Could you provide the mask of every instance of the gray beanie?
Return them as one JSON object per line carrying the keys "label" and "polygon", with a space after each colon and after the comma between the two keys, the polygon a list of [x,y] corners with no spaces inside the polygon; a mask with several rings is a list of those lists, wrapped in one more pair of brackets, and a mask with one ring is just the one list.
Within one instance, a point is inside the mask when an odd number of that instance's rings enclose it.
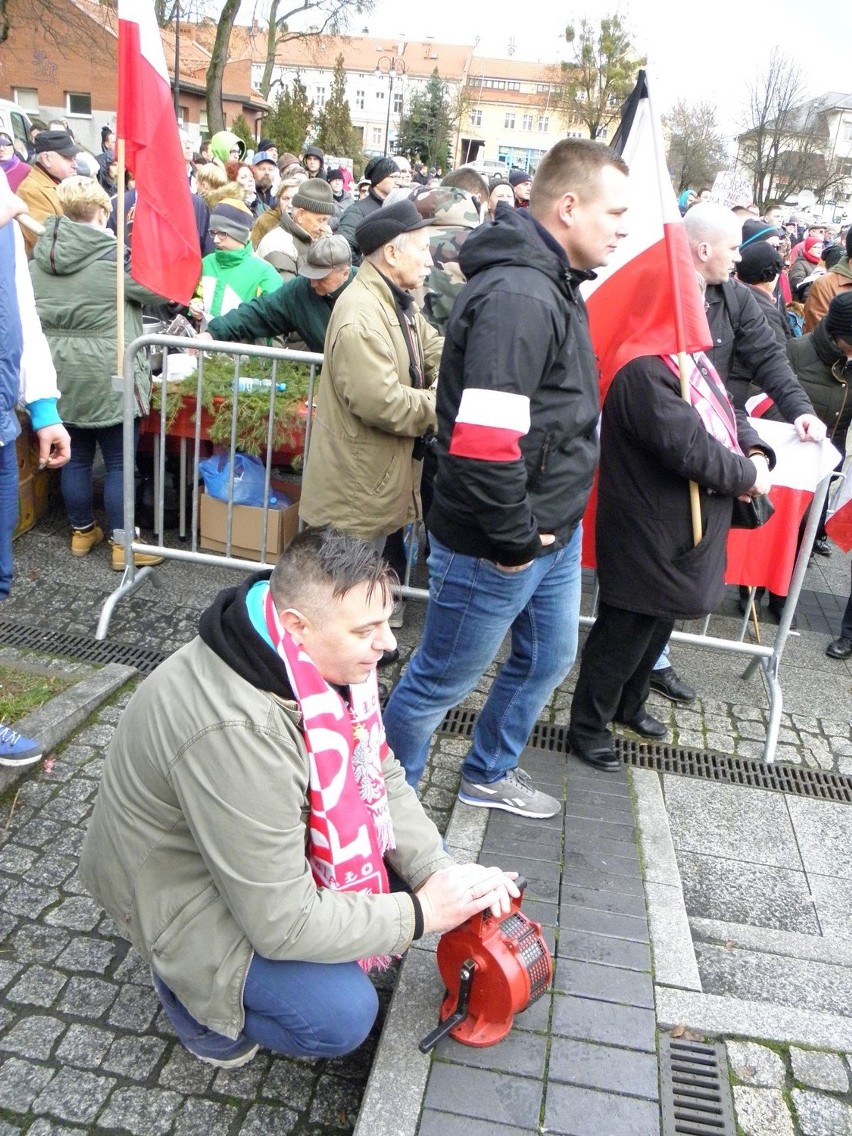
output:
{"label": "gray beanie", "polygon": [[242,202],[232,198],[227,198],[217,204],[211,212],[209,226],[210,230],[224,232],[236,240],[244,244],[248,241],[254,218],[251,212]]}
{"label": "gray beanie", "polygon": [[302,182],[292,200],[292,208],[297,209],[304,209],[317,214],[332,215],[335,211],[335,207],[333,195],[330,185],[323,179],[310,179]]}

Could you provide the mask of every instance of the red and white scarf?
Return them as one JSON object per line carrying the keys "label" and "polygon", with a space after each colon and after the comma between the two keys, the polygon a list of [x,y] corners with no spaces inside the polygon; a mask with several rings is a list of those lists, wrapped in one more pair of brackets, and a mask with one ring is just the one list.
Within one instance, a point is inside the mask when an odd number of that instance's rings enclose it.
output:
{"label": "red and white scarf", "polygon": [[[350,705],[326,682],[305,650],[284,630],[268,590],[263,603],[267,630],[276,651],[285,664],[289,681],[302,715],[302,729],[309,759],[309,808],[307,857],[317,886],[337,890],[358,890],[381,894],[390,891],[383,856],[395,843],[382,765],[388,750],[381,714],[375,669],[365,682],[349,686]],[[389,955],[358,960],[365,970],[389,965]]]}
{"label": "red and white scarf", "polygon": [[[708,433],[729,451],[740,455],[744,454],[738,442],[735,411],[729,395],[720,376],[703,352],[690,356],[693,368],[688,376],[690,402]],[[660,356],[671,371],[679,378],[678,356]]]}

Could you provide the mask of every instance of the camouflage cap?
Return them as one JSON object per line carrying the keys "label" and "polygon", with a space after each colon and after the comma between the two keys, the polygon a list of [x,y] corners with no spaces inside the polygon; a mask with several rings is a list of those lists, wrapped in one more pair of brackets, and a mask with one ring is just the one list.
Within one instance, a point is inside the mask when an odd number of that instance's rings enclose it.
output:
{"label": "camouflage cap", "polygon": [[415,207],[422,217],[434,225],[449,226],[457,226],[469,229],[477,227],[480,222],[480,213],[476,203],[471,194],[457,187],[439,186],[429,189],[423,186],[418,194],[412,197]]}

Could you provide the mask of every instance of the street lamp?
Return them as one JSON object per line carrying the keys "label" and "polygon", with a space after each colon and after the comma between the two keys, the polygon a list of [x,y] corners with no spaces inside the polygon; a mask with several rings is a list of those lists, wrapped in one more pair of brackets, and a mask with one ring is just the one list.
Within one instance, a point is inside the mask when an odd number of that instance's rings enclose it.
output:
{"label": "street lamp", "polygon": [[405,75],[406,71],[405,62],[401,55],[394,56],[382,55],[377,62],[375,70],[376,75],[387,75],[389,80],[388,101],[386,120],[384,148],[384,156],[388,156],[389,142],[389,126],[393,93],[394,75]]}

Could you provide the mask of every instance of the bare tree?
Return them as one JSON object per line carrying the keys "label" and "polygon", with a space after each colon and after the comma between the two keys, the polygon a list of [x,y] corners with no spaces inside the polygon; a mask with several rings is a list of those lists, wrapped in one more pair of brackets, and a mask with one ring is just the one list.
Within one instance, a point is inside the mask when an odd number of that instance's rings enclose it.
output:
{"label": "bare tree", "polygon": [[782,200],[796,195],[805,188],[812,190],[819,199],[843,178],[841,163],[828,157],[830,142],[826,117],[819,100],[808,99],[801,70],[776,47],[771,53],[766,70],[760,73],[750,88],[743,133],[739,135],[738,163],[752,179],[754,201],[762,206],[769,200]]}
{"label": "bare tree", "polygon": [[712,186],[716,174],[728,165],[729,159],[727,144],[717,125],[715,106],[709,102],[690,104],[684,99],[680,99],[668,114],[663,116],[663,124],[669,136],[667,160],[672,182],[677,193],[691,187],[698,189],[703,186]]}
{"label": "bare tree", "polygon": [[565,31],[565,40],[575,48],[573,58],[561,65],[561,84],[556,98],[565,121],[585,123],[592,139],[602,136],[610,123],[618,117],[621,105],[634,87],[638,70],[646,65],[646,59],[635,55],[631,37],[618,12],[602,17],[597,25],[587,18],[581,20],[578,28],[570,24]]}

